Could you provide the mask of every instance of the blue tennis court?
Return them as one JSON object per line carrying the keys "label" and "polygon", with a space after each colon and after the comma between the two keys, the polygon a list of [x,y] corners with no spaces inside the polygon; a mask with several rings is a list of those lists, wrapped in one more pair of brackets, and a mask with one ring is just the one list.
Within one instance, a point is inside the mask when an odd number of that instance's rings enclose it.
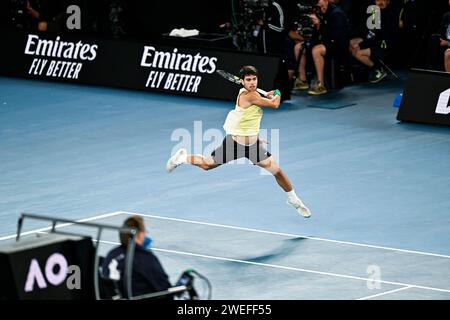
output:
{"label": "blue tennis court", "polygon": [[[0,77],[0,241],[13,241],[19,214],[25,212],[118,225],[131,214],[142,214],[154,242],[154,249],[173,282],[185,268],[193,268],[208,277],[213,284],[213,299],[450,299],[450,199],[447,194],[450,187],[450,128],[397,122],[392,102],[403,87],[402,81],[387,81],[378,85],[359,85],[345,88],[330,102],[299,95],[282,104],[278,110],[265,110],[262,126],[268,131],[269,148],[291,180],[297,193],[313,212],[310,219],[303,218],[287,205],[285,195],[270,175],[247,163],[234,163],[206,172],[194,167],[182,166],[169,175],[165,170],[166,161],[183,137],[195,153],[207,153],[209,147],[220,144],[212,135],[222,131],[223,121],[235,102],[192,98],[117,89],[25,80]],[[119,241],[116,234],[105,233],[100,250],[103,254]],[[48,225],[31,221],[24,226],[30,236]]]}

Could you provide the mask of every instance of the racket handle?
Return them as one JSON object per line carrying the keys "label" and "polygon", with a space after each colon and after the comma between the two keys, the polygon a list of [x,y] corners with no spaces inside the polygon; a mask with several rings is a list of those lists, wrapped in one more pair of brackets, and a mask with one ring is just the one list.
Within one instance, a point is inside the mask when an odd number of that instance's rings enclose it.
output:
{"label": "racket handle", "polygon": [[259,88],[257,88],[257,92],[258,92],[263,95],[266,96],[267,96],[268,92],[265,91]]}

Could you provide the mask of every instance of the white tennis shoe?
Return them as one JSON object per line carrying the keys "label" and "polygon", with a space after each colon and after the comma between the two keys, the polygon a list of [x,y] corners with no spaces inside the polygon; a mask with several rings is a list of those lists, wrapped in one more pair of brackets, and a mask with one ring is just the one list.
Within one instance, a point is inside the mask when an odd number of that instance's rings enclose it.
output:
{"label": "white tennis shoe", "polygon": [[184,148],[180,148],[172,157],[171,156],[167,162],[166,167],[167,172],[170,173],[176,168],[183,163],[186,163],[187,157],[187,150]]}
{"label": "white tennis shoe", "polygon": [[299,214],[306,218],[308,218],[311,216],[311,212],[301,200],[297,198],[288,198],[287,203],[289,205],[295,208]]}

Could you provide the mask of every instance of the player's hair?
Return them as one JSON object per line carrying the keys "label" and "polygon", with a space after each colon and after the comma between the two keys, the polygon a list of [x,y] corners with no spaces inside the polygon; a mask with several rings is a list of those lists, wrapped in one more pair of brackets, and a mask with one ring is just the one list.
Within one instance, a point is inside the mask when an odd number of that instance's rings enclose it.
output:
{"label": "player's hair", "polygon": [[240,78],[243,79],[246,77],[244,76],[253,75],[258,76],[258,71],[254,66],[250,66],[250,65],[248,66],[243,66],[240,71],[239,74]]}
{"label": "player's hair", "polygon": [[[123,226],[125,228],[133,228],[137,229],[138,233],[140,231],[145,231],[145,226],[143,218],[139,216],[133,216],[128,218],[124,221]],[[120,232],[119,236],[120,238],[120,242],[122,246],[127,247],[128,245],[129,239],[131,238],[131,234],[123,232]]]}

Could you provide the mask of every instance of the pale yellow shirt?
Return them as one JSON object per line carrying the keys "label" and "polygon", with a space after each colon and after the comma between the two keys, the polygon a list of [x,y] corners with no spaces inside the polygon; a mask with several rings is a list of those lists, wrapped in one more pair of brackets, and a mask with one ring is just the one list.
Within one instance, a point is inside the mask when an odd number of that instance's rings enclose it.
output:
{"label": "pale yellow shirt", "polygon": [[248,91],[243,87],[239,92],[236,103],[235,109],[231,110],[228,114],[223,127],[227,134],[231,135],[242,136],[257,136],[259,133],[261,120],[263,115],[263,111],[261,107],[256,105],[252,105],[246,108],[240,107],[238,104],[239,98],[242,93]]}

